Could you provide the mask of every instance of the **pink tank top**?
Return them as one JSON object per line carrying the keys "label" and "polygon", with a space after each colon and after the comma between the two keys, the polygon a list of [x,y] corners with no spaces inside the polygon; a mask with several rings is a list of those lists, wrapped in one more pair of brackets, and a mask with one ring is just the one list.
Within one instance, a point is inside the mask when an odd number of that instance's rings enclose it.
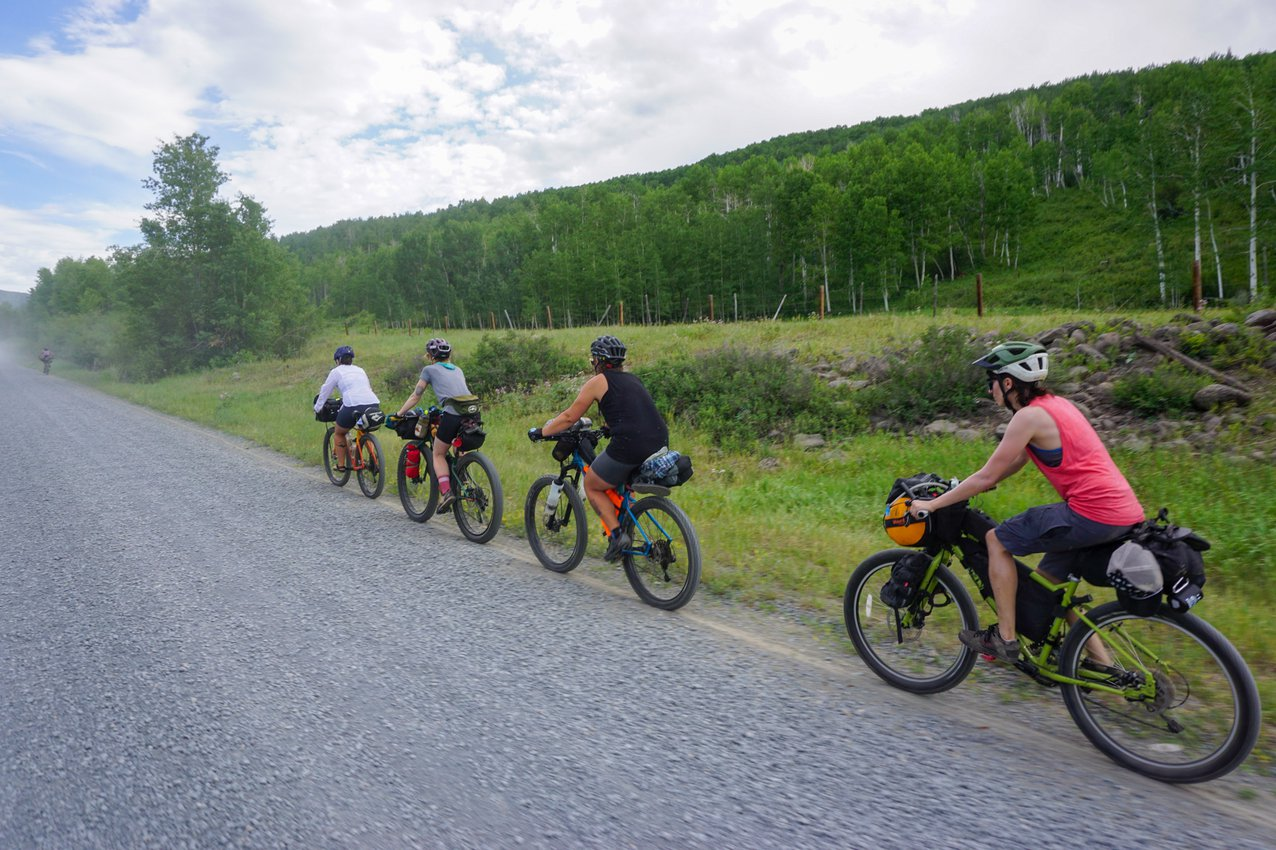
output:
{"label": "pink tank top", "polygon": [[1127,481],[1117,468],[1094,429],[1074,404],[1059,396],[1047,395],[1033,399],[1028,405],[1043,408],[1057,425],[1061,437],[1062,461],[1058,467],[1047,466],[1031,451],[1026,452],[1042,473],[1072,509],[1085,518],[1108,525],[1131,525],[1145,520],[1144,511]]}

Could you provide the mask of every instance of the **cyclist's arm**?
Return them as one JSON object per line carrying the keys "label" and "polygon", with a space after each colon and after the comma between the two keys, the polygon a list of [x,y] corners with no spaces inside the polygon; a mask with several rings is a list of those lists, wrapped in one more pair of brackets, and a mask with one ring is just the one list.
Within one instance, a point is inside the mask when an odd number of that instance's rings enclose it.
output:
{"label": "cyclist's arm", "polygon": [[428,385],[426,381],[418,381],[412,393],[401,407],[397,414],[398,416],[402,416],[414,407],[422,397]]}
{"label": "cyclist's arm", "polygon": [[337,385],[338,375],[334,368],[329,374],[321,388],[315,402],[314,411],[317,413],[323,409],[324,404],[328,399]]}
{"label": "cyclist's arm", "polygon": [[607,390],[607,384],[605,376],[600,373],[589,379],[582,388],[575,401],[564,411],[546,423],[542,430],[543,436],[551,436],[569,428],[579,420],[592,404],[600,400]]}
{"label": "cyclist's arm", "polygon": [[918,500],[913,502],[911,509],[914,513],[925,510],[933,511],[970,498],[990,489],[1003,480],[1017,473],[1028,461],[1027,446],[1040,425],[1039,416],[1049,416],[1045,412],[1035,408],[1023,408],[1013,417],[999,445],[982,468],[945,493],[932,500]]}

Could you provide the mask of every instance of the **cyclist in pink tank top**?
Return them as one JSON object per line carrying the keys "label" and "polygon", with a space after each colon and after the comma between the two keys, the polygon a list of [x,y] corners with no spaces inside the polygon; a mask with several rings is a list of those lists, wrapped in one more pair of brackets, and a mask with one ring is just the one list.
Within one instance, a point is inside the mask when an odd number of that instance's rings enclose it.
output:
{"label": "cyclist in pink tank top", "polygon": [[982,630],[962,630],[960,640],[976,651],[1010,663],[1019,657],[1019,645],[1015,637],[1015,600],[1019,581],[1013,556],[1045,552],[1037,568],[1055,580],[1063,580],[1070,551],[1118,540],[1145,517],[1143,509],[1092,426],[1075,405],[1040,386],[1048,373],[1048,353],[1037,343],[1009,341],[999,345],[972,365],[987,369],[989,392],[1013,414],[1003,439],[981,469],[935,500],[912,502],[912,513],[937,510],[980,494],[1022,469],[1031,459],[1064,501],[1035,507],[1001,523],[988,533],[989,576],[1000,622]]}

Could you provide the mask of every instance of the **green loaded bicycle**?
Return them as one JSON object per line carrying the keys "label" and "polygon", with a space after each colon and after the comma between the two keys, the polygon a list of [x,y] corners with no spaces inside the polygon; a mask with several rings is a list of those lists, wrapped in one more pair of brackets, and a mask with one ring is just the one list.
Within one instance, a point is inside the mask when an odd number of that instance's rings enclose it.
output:
{"label": "green loaded bicycle", "polygon": [[[1103,586],[1110,555],[1119,543],[1077,551],[1067,582],[1054,583],[1021,563],[1016,613],[1022,652],[1014,667],[1042,685],[1059,688],[1069,714],[1091,743],[1120,765],[1159,780],[1178,783],[1202,782],[1224,775],[1242,763],[1255,745],[1261,722],[1258,688],[1244,660],[1222,634],[1188,610],[1200,598],[1203,575],[1194,582],[1166,571],[1164,589],[1137,603],[1118,593],[1118,599],[1085,611],[1092,598],[1078,592],[1081,579]],[[871,555],[853,571],[844,594],[844,617],[849,636],[862,660],[890,685],[915,693],[934,694],[954,687],[970,673],[977,655],[957,640],[958,630],[978,628],[979,618],[970,593],[952,571],[958,558],[976,589],[994,611],[984,536],[995,524],[989,516],[960,502],[915,522],[906,511],[911,498],[930,499],[951,486],[932,474],[899,480],[888,502],[886,525],[893,538],[915,548],[894,548]],[[1142,533],[1167,538],[1171,531],[1163,511]]]}

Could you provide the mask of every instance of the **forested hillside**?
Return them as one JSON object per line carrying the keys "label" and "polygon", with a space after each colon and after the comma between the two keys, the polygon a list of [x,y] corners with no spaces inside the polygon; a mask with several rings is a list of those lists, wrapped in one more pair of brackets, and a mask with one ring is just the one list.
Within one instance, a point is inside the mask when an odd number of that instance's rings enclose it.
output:
{"label": "forested hillside", "polygon": [[366,311],[381,320],[462,326],[613,321],[623,301],[628,322],[734,318],[809,315],[824,310],[844,314],[932,302],[944,304],[973,303],[972,273],[982,273],[995,302],[1048,306],[1175,305],[1189,300],[1193,259],[1199,259],[1207,299],[1255,299],[1267,291],[1266,256],[1274,234],[1276,166],[1276,57],[1266,53],[1103,74],[928,111],[914,118],[895,118],[781,137],[667,172],[621,177],[598,184],[462,203],[434,214],[345,222],[281,240],[302,259],[313,302],[338,317]]}
{"label": "forested hillside", "polygon": [[64,260],[41,272],[25,313],[34,327],[85,365],[127,361],[141,378],[247,356],[296,350],[309,324],[306,307],[337,321],[437,327],[536,327],[623,322],[630,324],[847,314],[973,304],[976,273],[991,307],[1118,308],[1190,304],[1194,261],[1199,263],[1204,298],[1248,303],[1272,298],[1267,265],[1276,227],[1276,54],[1268,53],[1101,74],[898,117],[780,137],[664,172],[617,177],[601,183],[456,204],[444,210],[338,223],[306,233],[271,237],[264,205],[243,196],[234,204],[215,198],[225,177],[201,135],[178,140],[157,150],[153,218],[143,220],[146,243],[102,259]]}

